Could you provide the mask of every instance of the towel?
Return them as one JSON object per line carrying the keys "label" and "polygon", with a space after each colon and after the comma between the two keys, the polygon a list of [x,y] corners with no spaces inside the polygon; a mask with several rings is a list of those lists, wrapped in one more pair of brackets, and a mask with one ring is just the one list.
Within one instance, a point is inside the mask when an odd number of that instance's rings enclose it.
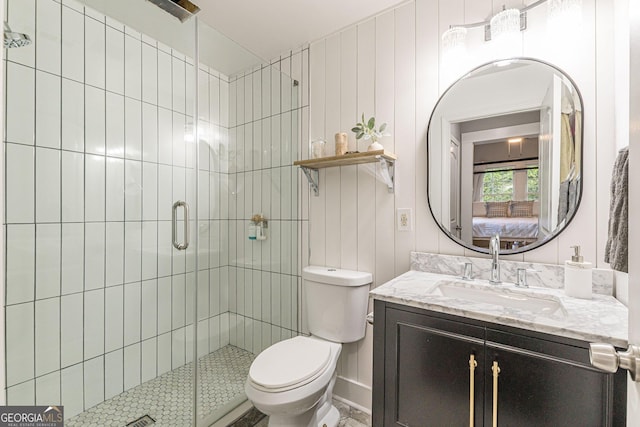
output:
{"label": "towel", "polygon": [[569,186],[568,200],[567,211],[567,218],[571,218],[574,216],[577,206],[579,196],[580,184],[580,175],[570,181]]}
{"label": "towel", "polygon": [[560,183],[559,191],[558,214],[558,224],[562,223],[562,222],[567,216],[569,209],[569,202],[570,180],[565,180]]}
{"label": "towel", "polygon": [[560,161],[560,179],[563,181],[569,178],[569,173],[572,165],[574,165],[575,159],[575,145],[570,120],[569,114],[561,114],[561,128]]}
{"label": "towel", "polygon": [[611,183],[611,196],[608,229],[608,238],[605,250],[605,262],[610,263],[612,269],[623,272],[628,272],[628,161],[628,146],[619,151],[614,165]]}
{"label": "towel", "polygon": [[570,220],[573,216],[577,207],[577,203],[579,195],[580,183],[580,178],[579,176],[572,179],[568,179],[560,183],[559,192],[558,215],[558,224],[561,224],[565,219]]}
{"label": "towel", "polygon": [[582,169],[582,115],[581,111],[576,111],[574,118],[574,156],[575,158],[574,163],[576,171],[581,171]]}

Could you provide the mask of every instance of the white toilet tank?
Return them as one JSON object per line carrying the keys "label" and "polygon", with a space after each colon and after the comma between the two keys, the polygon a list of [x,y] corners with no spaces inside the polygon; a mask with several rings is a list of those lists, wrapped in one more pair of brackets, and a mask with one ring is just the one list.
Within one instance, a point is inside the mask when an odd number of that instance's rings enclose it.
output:
{"label": "white toilet tank", "polygon": [[303,269],[303,293],[306,304],[307,319],[310,333],[315,336],[335,342],[344,343],[354,342],[363,338],[365,333],[369,286],[372,282],[372,277],[370,273],[315,266],[310,266]]}

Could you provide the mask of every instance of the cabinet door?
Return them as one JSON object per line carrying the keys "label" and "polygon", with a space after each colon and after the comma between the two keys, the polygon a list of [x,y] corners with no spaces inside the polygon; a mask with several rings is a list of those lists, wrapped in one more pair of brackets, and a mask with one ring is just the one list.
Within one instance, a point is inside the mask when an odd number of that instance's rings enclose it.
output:
{"label": "cabinet door", "polygon": [[477,365],[473,371],[473,399],[474,425],[481,426],[483,417],[483,378],[482,363],[484,359],[483,340],[483,329],[471,326],[404,312],[388,310],[386,323],[389,342],[385,350],[385,426],[397,425],[410,426],[470,426],[471,380],[470,359],[476,359]]}
{"label": "cabinet door", "polygon": [[494,388],[492,365],[497,362],[499,369],[497,384],[497,422],[500,427],[515,426],[519,427],[534,426],[567,426],[594,427],[615,425],[609,399],[613,390],[613,376],[598,372],[578,362],[543,353],[487,343],[486,351],[485,426],[493,426],[493,410]]}

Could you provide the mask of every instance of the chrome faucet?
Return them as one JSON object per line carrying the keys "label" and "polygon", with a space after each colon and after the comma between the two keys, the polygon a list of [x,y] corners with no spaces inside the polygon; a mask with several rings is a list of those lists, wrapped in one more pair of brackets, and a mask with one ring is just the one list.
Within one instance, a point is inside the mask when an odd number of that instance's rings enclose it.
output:
{"label": "chrome faucet", "polygon": [[489,253],[492,257],[492,261],[491,265],[489,282],[492,284],[501,284],[500,271],[499,259],[500,241],[499,234],[497,234],[491,238],[489,248]]}

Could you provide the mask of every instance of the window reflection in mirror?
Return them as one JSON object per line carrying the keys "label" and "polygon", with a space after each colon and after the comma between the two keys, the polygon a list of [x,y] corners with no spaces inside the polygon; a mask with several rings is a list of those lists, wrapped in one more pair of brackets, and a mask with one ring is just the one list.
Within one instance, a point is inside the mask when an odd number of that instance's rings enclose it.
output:
{"label": "window reflection in mirror", "polygon": [[428,139],[429,165],[429,204],[434,217],[444,232],[455,241],[473,250],[486,252],[492,235],[499,234],[502,250],[508,253],[520,252],[541,245],[559,233],[573,217],[580,199],[581,185],[582,121],[582,104],[577,89],[571,80],[559,70],[547,64],[526,58],[503,63],[488,64],[473,71],[451,86],[436,105],[429,124]]}

